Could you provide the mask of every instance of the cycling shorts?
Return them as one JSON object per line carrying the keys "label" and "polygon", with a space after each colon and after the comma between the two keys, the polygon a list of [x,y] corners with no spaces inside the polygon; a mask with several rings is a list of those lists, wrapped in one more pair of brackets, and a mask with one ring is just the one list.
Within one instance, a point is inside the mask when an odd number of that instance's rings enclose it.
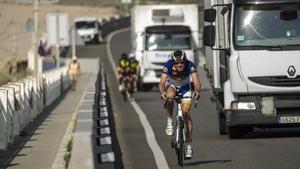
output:
{"label": "cycling shorts", "polygon": [[165,86],[168,88],[169,87],[173,87],[182,97],[182,103],[191,103],[192,97],[191,86],[189,82],[188,84],[181,86],[177,86],[173,84],[168,80],[167,81]]}

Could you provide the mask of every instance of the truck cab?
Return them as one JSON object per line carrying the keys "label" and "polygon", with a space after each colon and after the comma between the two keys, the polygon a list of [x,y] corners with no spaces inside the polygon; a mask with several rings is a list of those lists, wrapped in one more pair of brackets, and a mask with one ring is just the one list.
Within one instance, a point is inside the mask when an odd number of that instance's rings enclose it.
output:
{"label": "truck cab", "polygon": [[228,133],[231,138],[240,137],[257,127],[265,128],[270,127],[299,127],[300,121],[300,33],[300,0],[292,0],[219,0],[217,1],[212,1],[207,5],[211,9],[206,9],[204,14],[206,25],[204,28],[204,45],[207,46],[206,50],[207,64],[206,69],[211,80],[215,96],[217,111],[219,115],[219,125],[220,133],[224,134]]}
{"label": "truck cab", "polygon": [[140,90],[150,90],[154,85],[158,85],[164,63],[170,58],[170,53],[176,49],[182,49],[186,52],[188,60],[197,61],[198,55],[197,49],[199,44],[198,22],[198,9],[196,5],[141,5],[133,8],[132,13],[132,34],[131,32],[132,40],[132,47],[133,45],[132,53],[134,53],[141,66],[140,73],[138,81]]}

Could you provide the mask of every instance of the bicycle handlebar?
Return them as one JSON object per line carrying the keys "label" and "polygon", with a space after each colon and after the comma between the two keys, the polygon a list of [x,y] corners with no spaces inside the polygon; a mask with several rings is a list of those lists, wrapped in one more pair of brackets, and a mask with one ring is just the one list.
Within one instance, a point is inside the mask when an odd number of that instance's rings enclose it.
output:
{"label": "bicycle handlebar", "polygon": [[[194,100],[193,98],[194,108],[197,108],[198,104],[198,100]],[[167,104],[165,99],[163,102],[163,108],[166,108]],[[176,98],[176,97],[177,96],[173,97]],[[177,98],[179,98],[178,95]],[[169,98],[172,99],[174,98]]]}

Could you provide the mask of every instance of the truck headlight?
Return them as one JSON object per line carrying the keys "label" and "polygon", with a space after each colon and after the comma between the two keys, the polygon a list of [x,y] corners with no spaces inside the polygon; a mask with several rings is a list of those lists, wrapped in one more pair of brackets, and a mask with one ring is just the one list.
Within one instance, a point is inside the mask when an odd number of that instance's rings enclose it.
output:
{"label": "truck headlight", "polygon": [[255,110],[256,108],[255,103],[253,102],[241,102],[233,101],[231,104],[231,109],[238,110]]}
{"label": "truck headlight", "polygon": [[146,70],[145,75],[146,76],[151,76],[149,77],[154,76],[155,76],[155,72],[152,70]]}

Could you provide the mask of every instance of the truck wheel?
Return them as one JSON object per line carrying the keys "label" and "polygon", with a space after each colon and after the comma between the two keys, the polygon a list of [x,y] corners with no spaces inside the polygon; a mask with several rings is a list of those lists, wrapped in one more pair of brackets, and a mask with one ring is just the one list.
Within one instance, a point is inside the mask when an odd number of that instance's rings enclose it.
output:
{"label": "truck wheel", "polygon": [[243,137],[244,133],[242,129],[238,127],[236,127],[230,126],[229,129],[229,138],[232,139],[237,139]]}
{"label": "truck wheel", "polygon": [[99,44],[99,39],[98,35],[95,35],[93,40],[95,44]]}
{"label": "truck wheel", "polygon": [[138,80],[137,87],[139,91],[150,91],[153,87],[154,86],[150,84],[146,84],[142,83],[143,82],[139,79],[141,79],[139,76]]}
{"label": "truck wheel", "polygon": [[152,90],[153,86],[148,84],[144,84],[143,87],[144,90],[142,91],[148,91]]}
{"label": "truck wheel", "polygon": [[143,82],[142,84],[141,80],[138,80],[141,78],[138,78],[137,85],[138,92],[139,91],[143,91]]}
{"label": "truck wheel", "polygon": [[227,134],[226,129],[226,120],[225,115],[226,114],[222,113],[217,114],[219,115],[219,134],[222,135]]}
{"label": "truck wheel", "polygon": [[234,139],[242,138],[245,135],[249,132],[250,132],[254,129],[251,127],[242,127],[230,126],[229,129],[229,138]]}

